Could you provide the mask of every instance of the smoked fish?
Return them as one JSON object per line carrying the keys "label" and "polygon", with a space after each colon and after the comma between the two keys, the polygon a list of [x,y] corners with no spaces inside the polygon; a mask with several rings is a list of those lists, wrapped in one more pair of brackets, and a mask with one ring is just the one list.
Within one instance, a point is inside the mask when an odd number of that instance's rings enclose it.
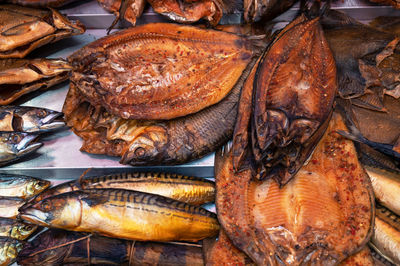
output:
{"label": "smoked fish", "polygon": [[144,241],[196,241],[216,235],[219,229],[219,225],[215,215],[200,207],[194,206],[157,195],[120,189],[90,189],[92,190],[75,191],[53,196],[31,205],[27,205],[20,209],[20,217],[25,220],[38,225],[65,229],[74,231],[95,232],[105,236]]}
{"label": "smoked fish", "polygon": [[73,191],[85,189],[102,189],[111,188],[131,190],[160,195],[169,198],[188,203],[192,205],[201,205],[209,202],[213,202],[215,198],[215,186],[213,182],[206,179],[187,176],[183,176],[178,174],[158,173],[142,173],[137,172],[133,173],[124,173],[114,174],[96,177],[91,177],[76,181],[72,181],[60,184],[46,190],[34,198],[35,203],[51,196]]}
{"label": "smoked fish", "polygon": [[73,2],[78,1],[76,0],[7,0],[4,2],[8,2],[14,4],[31,7],[51,7],[55,8],[60,7]]}
{"label": "smoked fish", "polygon": [[0,132],[0,167],[7,164],[12,163],[34,152],[39,149],[43,143],[35,142],[38,135],[30,133],[12,132]]}
{"label": "smoked fish", "polygon": [[246,22],[251,23],[256,22],[261,20],[266,21],[272,20],[274,18],[283,13],[291,7],[298,0],[243,0],[244,14],[244,18]]}
{"label": "smoked fish", "polygon": [[109,28],[111,30],[120,19],[124,19],[131,23],[134,27],[136,24],[136,22],[143,12],[144,8],[146,4],[146,0],[97,0],[103,8],[113,13],[116,17],[113,23]]}
{"label": "smoked fish", "polygon": [[341,264],[340,262],[340,266],[375,266],[374,258],[372,256],[371,251],[368,246],[365,246],[361,251],[349,257],[344,261]]}
{"label": "smoked fish", "polygon": [[20,241],[13,239],[0,237],[0,265],[2,266],[6,266],[10,265],[15,262],[19,252],[23,249],[23,245]]}
{"label": "smoked fish", "polygon": [[23,199],[27,199],[32,197],[38,194],[50,186],[51,182],[49,181],[40,179],[33,177],[21,175],[9,174],[0,174],[0,197],[18,197]]}
{"label": "smoked fish", "polygon": [[11,238],[19,240],[24,240],[30,236],[38,227],[39,226],[24,223],[13,219],[5,218],[0,218],[0,237],[4,237]]}
{"label": "smoked fish", "polygon": [[22,198],[10,197],[0,197],[0,217],[3,218],[8,218],[15,219],[19,213],[19,208],[25,204],[25,200],[21,199]]}
{"label": "smoked fish", "polygon": [[373,232],[374,214],[374,199],[371,182],[358,161],[356,151],[352,142],[334,132],[339,129],[347,129],[339,113],[334,113],[327,130],[315,149],[309,161],[299,170],[294,179],[282,188],[272,179],[260,181],[253,179],[251,169],[244,170],[236,173],[233,168],[231,151],[226,154],[217,153],[215,165],[216,187],[217,191],[216,198],[217,215],[221,225],[235,246],[247,254],[256,264],[269,265],[274,265],[278,264],[289,265],[311,264],[334,265],[339,263],[362,249],[369,240]]}

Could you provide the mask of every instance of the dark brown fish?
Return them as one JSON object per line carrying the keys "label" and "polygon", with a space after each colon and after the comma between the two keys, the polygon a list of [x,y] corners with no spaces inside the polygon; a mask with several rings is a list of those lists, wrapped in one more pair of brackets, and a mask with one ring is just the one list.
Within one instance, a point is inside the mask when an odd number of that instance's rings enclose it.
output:
{"label": "dark brown fish", "polygon": [[298,0],[243,0],[244,10],[244,18],[246,22],[250,23],[262,20],[268,21],[283,13],[291,7]]}
{"label": "dark brown fish", "polygon": [[[48,266],[53,265],[82,265],[88,263],[92,265],[165,265],[192,266],[203,265],[203,259],[200,247],[187,245],[179,245],[163,243],[147,242],[135,242],[98,236],[91,236],[89,239],[87,234],[54,229],[50,229],[38,235],[33,241],[26,244],[16,260],[19,265],[44,265]],[[72,242],[80,239],[80,241]]]}
{"label": "dark brown fish", "polygon": [[374,200],[371,182],[358,161],[356,151],[352,142],[334,132],[339,129],[346,129],[343,120],[338,113],[334,113],[328,128],[323,137],[315,149],[308,163],[303,166],[292,181],[282,188],[272,179],[261,181],[252,179],[251,170],[244,170],[236,174],[232,164],[232,154],[225,155],[221,158],[220,153],[216,154],[215,170],[217,194],[216,199],[217,214],[222,227],[235,246],[242,250],[256,263],[260,265],[276,265],[280,264],[303,265],[313,264],[330,265],[335,265],[362,249],[369,240],[373,231],[374,207]]}
{"label": "dark brown fish", "polygon": [[22,58],[35,49],[46,44],[74,35],[82,34],[86,29],[79,21],[71,22],[57,11],[53,9],[47,10],[43,10],[13,5],[2,4],[0,7],[0,58]]}
{"label": "dark brown fish", "polygon": [[371,0],[369,1],[385,5],[391,5],[395,8],[400,9],[400,2],[397,0]]}
{"label": "dark brown fish", "polygon": [[6,2],[19,5],[33,7],[54,7],[52,8],[60,7],[67,4],[77,1],[78,0],[6,0]]}
{"label": "dark brown fish", "polygon": [[376,18],[369,23],[369,25],[382,31],[398,35],[400,35],[400,16],[382,16]]}

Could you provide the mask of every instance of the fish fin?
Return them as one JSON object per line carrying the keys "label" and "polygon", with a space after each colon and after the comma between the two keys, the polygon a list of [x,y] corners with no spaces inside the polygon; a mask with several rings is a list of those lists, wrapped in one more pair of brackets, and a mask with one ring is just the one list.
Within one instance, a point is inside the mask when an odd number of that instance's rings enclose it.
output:
{"label": "fish fin", "polygon": [[89,172],[94,168],[87,168],[89,169],[85,170],[79,178],[80,179],[76,180],[75,184],[77,185],[79,189],[83,189],[82,186],[83,181],[85,176],[86,176],[88,172]]}

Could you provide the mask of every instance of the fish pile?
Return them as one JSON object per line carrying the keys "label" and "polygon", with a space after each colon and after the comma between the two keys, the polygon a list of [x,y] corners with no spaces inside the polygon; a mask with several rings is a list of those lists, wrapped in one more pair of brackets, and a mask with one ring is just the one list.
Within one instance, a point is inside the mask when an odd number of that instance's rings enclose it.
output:
{"label": "fish pile", "polygon": [[38,227],[38,226],[25,223],[21,221],[17,220],[18,213],[18,209],[26,203],[30,199],[50,186],[50,182],[46,180],[42,180],[38,178],[27,176],[11,174],[0,174],[0,265],[8,265],[14,262],[20,250],[22,250],[23,242],[20,241],[27,239]]}

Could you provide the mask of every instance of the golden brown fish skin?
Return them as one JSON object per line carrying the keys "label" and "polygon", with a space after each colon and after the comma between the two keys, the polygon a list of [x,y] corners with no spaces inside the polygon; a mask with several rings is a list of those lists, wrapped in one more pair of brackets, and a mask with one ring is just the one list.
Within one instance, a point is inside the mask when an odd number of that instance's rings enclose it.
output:
{"label": "golden brown fish skin", "polygon": [[52,86],[68,79],[68,75],[71,68],[65,60],[59,59],[0,59],[0,105],[7,105],[24,95],[37,90],[44,90]]}
{"label": "golden brown fish skin", "polygon": [[82,34],[86,29],[79,21],[71,22],[57,11],[53,9],[47,10],[42,10],[14,5],[1,4],[0,7],[0,58],[22,58],[35,49],[46,44],[74,35]]}
{"label": "golden brown fish skin", "polygon": [[69,60],[76,69],[72,73],[71,80],[93,106],[101,105],[111,113],[125,119],[171,119],[194,113],[218,102],[227,95],[238,80],[241,74],[251,60],[252,54],[249,43],[246,39],[230,33],[168,23],[154,23],[128,29],[106,37],[92,43],[73,54]]}
{"label": "golden brown fish skin", "polygon": [[73,231],[96,232],[105,236],[145,241],[196,241],[216,235],[219,229],[219,225],[215,215],[200,207],[194,206],[157,195],[120,189],[91,189],[93,190],[76,191],[50,197],[32,205],[28,205],[20,209],[20,217],[35,224],[65,229]]}
{"label": "golden brown fish skin", "polygon": [[60,7],[67,4],[77,1],[78,0],[6,0],[6,2],[19,5],[31,7],[54,7],[52,8]]}
{"label": "golden brown fish skin", "polygon": [[146,0],[98,0],[98,1],[102,6],[105,9],[111,12],[113,12],[116,17],[117,17],[115,22],[122,18],[128,21],[133,25],[135,26],[136,24],[137,19],[140,17],[143,12],[144,8],[146,4]]}
{"label": "golden brown fish skin", "polygon": [[0,197],[0,217],[2,218],[6,218],[15,219],[19,213],[18,209],[22,206],[23,206],[25,202],[26,201],[20,198],[10,197]]}
{"label": "golden brown fish skin", "polygon": [[5,238],[1,237],[0,240],[0,265],[3,266],[11,265],[15,261],[17,257],[19,252],[23,249],[23,244],[17,240],[8,238]]}
{"label": "golden brown fish skin", "polygon": [[215,239],[207,239],[203,240],[203,248],[204,264],[208,266],[217,265],[255,265],[247,255],[235,247],[224,231],[221,229],[217,240]]}
{"label": "golden brown fish skin", "polygon": [[26,224],[13,219],[5,218],[0,218],[0,237],[6,237],[15,239],[20,240],[24,240],[30,236],[37,228],[37,226],[36,225]]}
{"label": "golden brown fish skin", "polygon": [[50,186],[51,182],[49,181],[27,176],[11,174],[0,174],[0,197],[18,197],[24,199],[30,198],[38,194]]}
{"label": "golden brown fish skin", "polygon": [[341,263],[339,264],[342,266],[346,266],[344,265],[351,266],[373,266],[376,264],[375,263],[370,250],[368,246],[365,246],[361,251],[349,257]]}
{"label": "golden brown fish skin", "polygon": [[73,181],[60,184],[45,191],[34,198],[35,203],[51,196],[73,191],[85,189],[102,189],[111,188],[132,190],[160,195],[193,205],[201,205],[215,200],[215,187],[213,182],[206,179],[167,173],[144,173],[137,172],[133,173],[122,173],[103,176],[86,178],[79,181]]}
{"label": "golden brown fish skin", "polygon": [[[203,265],[201,247],[184,245],[163,243],[130,241],[109,238],[98,236],[91,236],[89,240],[90,249],[90,264],[115,265],[159,265],[198,266]],[[89,260],[87,256],[88,243],[87,239],[54,249],[43,251],[82,238],[87,237],[87,234],[54,229],[50,229],[35,237],[35,239],[26,244],[23,249],[19,254],[17,261],[19,265],[58,265],[62,264],[75,265],[80,265],[87,264]],[[41,251],[44,252],[33,255],[33,253]]]}
{"label": "golden brown fish skin", "polygon": [[281,189],[274,180],[257,181],[252,179],[252,174],[250,170],[245,170],[235,174],[233,167],[231,153],[224,157],[221,168],[221,163],[216,161],[216,185],[217,191],[216,200],[217,214],[222,227],[235,245],[243,251],[258,264],[274,265],[280,263],[297,265],[317,262],[326,265],[337,264],[349,256],[359,251],[369,240],[372,234],[374,213],[374,200],[372,188],[369,180],[358,160],[353,143],[339,136],[335,131],[339,129],[346,128],[339,114],[335,113],[325,134],[315,149],[310,161],[301,168],[294,179]]}
{"label": "golden brown fish skin", "polygon": [[250,23],[262,20],[268,21],[283,13],[291,7],[297,1],[293,0],[260,0],[262,1],[256,0],[243,0],[244,12],[244,18],[246,22]]}
{"label": "golden brown fish skin", "polygon": [[371,240],[372,244],[386,257],[391,260],[391,262],[397,265],[400,264],[400,252],[399,254],[400,246],[400,217],[393,213],[388,209],[382,206],[377,205],[376,213],[375,222],[374,234]]}

